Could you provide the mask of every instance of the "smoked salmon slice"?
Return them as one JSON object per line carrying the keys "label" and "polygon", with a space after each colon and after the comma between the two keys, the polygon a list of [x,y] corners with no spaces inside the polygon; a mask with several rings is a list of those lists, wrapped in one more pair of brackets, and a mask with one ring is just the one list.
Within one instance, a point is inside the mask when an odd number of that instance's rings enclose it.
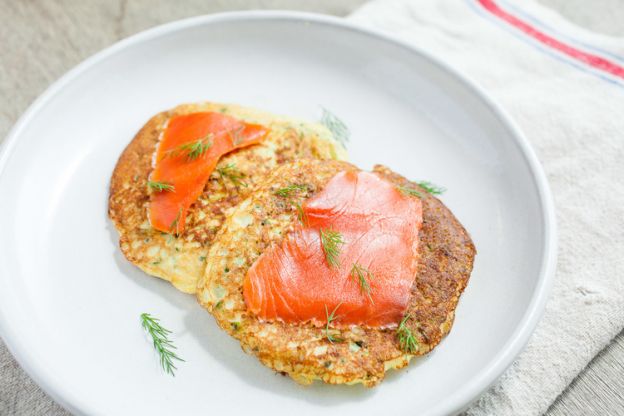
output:
{"label": "smoked salmon slice", "polygon": [[[311,322],[316,325],[328,325],[337,326],[360,325],[383,328],[396,326],[402,319],[408,304],[411,288],[417,274],[419,231],[422,225],[422,203],[418,197],[404,194],[392,184],[373,173],[361,172],[340,172],[330,180],[322,191],[302,204],[304,224],[296,227],[279,246],[273,246],[264,251],[247,272],[243,286],[243,295],[248,309],[262,320],[292,323]],[[335,251],[333,257],[327,254],[329,243]]]}
{"label": "smoked salmon slice", "polygon": [[189,208],[201,194],[208,179],[215,168],[221,156],[236,149],[258,143],[267,135],[268,129],[259,125],[245,123],[232,117],[217,112],[201,112],[185,115],[178,115],[171,118],[157,149],[155,157],[155,166],[148,184],[152,189],[149,211],[149,220],[153,228],[168,233],[180,234],[184,229],[185,219]]}

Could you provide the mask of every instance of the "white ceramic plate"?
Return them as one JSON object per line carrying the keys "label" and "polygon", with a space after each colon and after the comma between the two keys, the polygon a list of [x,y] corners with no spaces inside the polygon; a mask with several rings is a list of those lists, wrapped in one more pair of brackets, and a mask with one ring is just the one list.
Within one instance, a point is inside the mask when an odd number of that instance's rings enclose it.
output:
{"label": "white ceramic plate", "polygon": [[[206,16],[165,25],[131,37],[87,60],[58,81],[33,104],[8,136],[0,159],[0,326],[4,340],[24,368],[54,398],[74,413],[98,415],[207,415],[244,414],[290,415],[447,414],[462,409],[497,378],[524,346],[543,309],[554,270],[555,250],[553,210],[545,178],[529,145],[503,113],[475,87],[440,62],[404,44],[337,19],[307,14],[251,12]],[[217,327],[212,317],[198,306],[193,297],[177,292],[167,283],[147,276],[124,260],[117,247],[117,235],[106,215],[108,184],[115,162],[127,143],[151,115],[181,103],[205,100],[233,102],[309,119],[319,118],[321,105],[339,115],[352,130],[351,159],[365,169],[380,162],[411,178],[430,180],[449,188],[442,198],[470,232],[478,250],[474,271],[459,305],[453,330],[432,354],[414,361],[407,371],[393,373],[377,388],[316,385],[306,389],[264,367]],[[154,313],[171,330],[183,359],[175,378],[164,374],[139,323],[140,312]]]}

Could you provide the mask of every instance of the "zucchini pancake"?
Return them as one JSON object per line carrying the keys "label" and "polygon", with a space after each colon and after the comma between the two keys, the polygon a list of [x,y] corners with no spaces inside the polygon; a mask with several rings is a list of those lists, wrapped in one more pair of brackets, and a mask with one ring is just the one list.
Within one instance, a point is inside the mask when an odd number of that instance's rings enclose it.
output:
{"label": "zucchini pancake", "polygon": [[370,387],[380,383],[387,370],[405,367],[412,357],[431,351],[451,329],[458,300],[468,281],[476,251],[468,234],[451,212],[426,187],[410,181],[382,166],[376,166],[372,172],[365,172],[346,162],[327,160],[301,159],[278,167],[242,202],[233,209],[212,241],[204,274],[197,284],[197,301],[212,313],[221,327],[240,342],[244,351],[256,355],[263,364],[305,385],[317,380],[333,384],[363,384]]}
{"label": "zucchini pancake", "polygon": [[194,293],[198,280],[204,272],[209,247],[229,211],[248,196],[265,175],[281,164],[303,158],[343,160],[345,156],[344,148],[334,139],[331,132],[321,124],[302,122],[238,106],[214,103],[182,105],[156,115],[141,129],[119,158],[111,179],[109,202],[109,215],[120,234],[120,247],[126,258],[147,273],[169,281],[182,292]]}

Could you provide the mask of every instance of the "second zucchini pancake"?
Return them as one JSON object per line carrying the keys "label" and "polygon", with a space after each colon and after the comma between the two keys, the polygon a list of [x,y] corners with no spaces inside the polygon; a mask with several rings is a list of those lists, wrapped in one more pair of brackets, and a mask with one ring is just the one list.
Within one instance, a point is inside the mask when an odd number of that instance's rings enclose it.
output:
{"label": "second zucchini pancake", "polygon": [[425,189],[382,166],[376,166],[372,172],[365,172],[346,162],[307,159],[285,164],[277,168],[258,185],[253,193],[233,210],[214,239],[207,257],[207,269],[197,288],[198,301],[213,314],[221,327],[238,340],[245,351],[254,354],[268,367],[287,374],[300,383],[308,384],[317,379],[333,384],[356,383],[372,386],[380,382],[388,369],[405,367],[413,356],[425,354],[435,347],[451,328],[457,303],[472,270],[475,248],[468,234],[449,210]]}

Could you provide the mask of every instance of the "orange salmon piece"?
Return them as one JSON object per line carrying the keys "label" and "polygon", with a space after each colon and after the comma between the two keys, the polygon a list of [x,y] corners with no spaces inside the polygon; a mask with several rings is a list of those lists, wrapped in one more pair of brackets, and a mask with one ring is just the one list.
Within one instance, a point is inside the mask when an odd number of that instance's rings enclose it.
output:
{"label": "orange salmon piece", "polygon": [[191,114],[174,116],[169,122],[157,149],[155,157],[155,167],[150,177],[150,181],[160,187],[151,193],[151,199],[149,209],[149,218],[151,226],[156,229],[167,233],[180,234],[184,229],[185,219],[189,208],[200,196],[208,179],[222,156],[236,149],[259,143],[268,134],[268,129],[259,125],[249,124],[224,114],[213,112],[201,112]]}
{"label": "orange salmon piece", "polygon": [[[361,325],[380,328],[395,327],[404,316],[410,296],[410,291],[418,270],[418,257],[419,231],[422,225],[422,204],[419,198],[403,194],[392,184],[373,173],[362,172],[340,172],[330,180],[322,191],[306,201],[302,206],[305,224],[297,226],[279,246],[273,246],[263,252],[247,272],[243,286],[244,299],[249,310],[262,320],[295,323],[311,322],[319,326],[328,324],[328,314],[335,311],[331,326]],[[326,254],[327,244],[323,244],[321,232],[338,234],[342,243],[336,244],[338,254],[332,263]]]}

